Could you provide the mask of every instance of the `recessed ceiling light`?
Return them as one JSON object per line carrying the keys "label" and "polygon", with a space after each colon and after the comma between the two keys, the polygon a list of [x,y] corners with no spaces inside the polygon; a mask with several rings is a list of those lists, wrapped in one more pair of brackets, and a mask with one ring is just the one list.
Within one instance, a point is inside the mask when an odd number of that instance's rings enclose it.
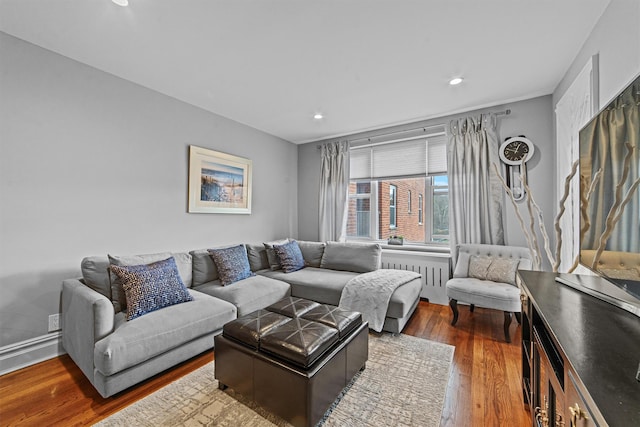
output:
{"label": "recessed ceiling light", "polygon": [[324,118],[323,114],[319,113],[315,113],[317,114],[314,114],[313,118],[317,120],[320,120]]}
{"label": "recessed ceiling light", "polygon": [[463,78],[457,77],[452,79],[449,82],[450,85],[457,85],[463,82]]}
{"label": "recessed ceiling light", "polygon": [[120,6],[125,7],[129,5],[128,0],[112,0],[112,2]]}

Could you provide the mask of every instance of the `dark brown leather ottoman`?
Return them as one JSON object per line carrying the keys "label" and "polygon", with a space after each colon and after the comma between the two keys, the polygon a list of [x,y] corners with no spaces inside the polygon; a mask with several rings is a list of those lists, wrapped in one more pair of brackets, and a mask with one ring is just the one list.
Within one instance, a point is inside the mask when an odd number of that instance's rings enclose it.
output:
{"label": "dark brown leather ottoman", "polygon": [[334,306],[326,305],[299,298],[288,297],[267,308],[244,316],[226,324],[221,335],[215,336],[215,375],[221,389],[229,387],[296,426],[314,426],[358,371],[364,369],[368,356],[368,324],[362,321],[360,313],[346,311]]}

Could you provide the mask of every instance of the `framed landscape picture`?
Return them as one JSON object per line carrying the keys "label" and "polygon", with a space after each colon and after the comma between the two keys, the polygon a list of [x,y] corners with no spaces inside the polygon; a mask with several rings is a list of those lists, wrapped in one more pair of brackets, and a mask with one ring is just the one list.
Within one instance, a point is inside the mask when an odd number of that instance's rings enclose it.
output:
{"label": "framed landscape picture", "polygon": [[190,146],[189,165],[189,190],[188,213],[214,213],[251,214],[252,161],[247,159],[195,146]]}

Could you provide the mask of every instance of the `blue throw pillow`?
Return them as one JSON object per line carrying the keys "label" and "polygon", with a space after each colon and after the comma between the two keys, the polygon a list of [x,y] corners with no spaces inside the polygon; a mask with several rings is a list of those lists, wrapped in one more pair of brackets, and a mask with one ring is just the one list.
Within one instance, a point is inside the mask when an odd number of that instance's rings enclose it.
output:
{"label": "blue throw pillow", "polygon": [[233,283],[255,275],[250,269],[246,248],[242,245],[220,249],[207,249],[213,259],[218,271],[220,281],[223,286],[229,285]]}
{"label": "blue throw pillow", "polygon": [[305,262],[301,251],[297,241],[291,240],[290,242],[282,245],[274,245],[273,248],[279,259],[282,266],[282,270],[286,273],[297,271],[305,267]]}
{"label": "blue throw pillow", "polygon": [[125,293],[127,306],[126,311],[126,319],[131,320],[153,311],[169,306],[193,300],[193,298],[182,281],[174,257],[148,264],[129,266],[121,266],[111,265],[111,269],[121,281]]}

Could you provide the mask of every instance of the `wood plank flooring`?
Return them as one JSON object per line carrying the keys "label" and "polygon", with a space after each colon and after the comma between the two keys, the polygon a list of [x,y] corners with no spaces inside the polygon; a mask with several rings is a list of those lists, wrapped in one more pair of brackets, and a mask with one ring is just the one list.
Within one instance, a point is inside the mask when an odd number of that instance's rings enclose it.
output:
{"label": "wood plank flooring", "polygon": [[[460,317],[455,327],[450,326],[451,315],[449,307],[431,304],[423,301],[403,333],[456,346],[453,368],[448,388],[441,425],[445,427],[484,426],[531,426],[531,418],[522,401],[520,365],[521,361],[520,343],[521,331],[515,320],[511,326],[512,344],[504,342],[501,312],[477,308],[471,314],[466,306],[460,306]],[[208,351],[178,366],[110,398],[105,399],[100,396],[69,357],[65,355],[0,377],[0,426],[90,425],[114,413],[213,360],[214,352]]]}

